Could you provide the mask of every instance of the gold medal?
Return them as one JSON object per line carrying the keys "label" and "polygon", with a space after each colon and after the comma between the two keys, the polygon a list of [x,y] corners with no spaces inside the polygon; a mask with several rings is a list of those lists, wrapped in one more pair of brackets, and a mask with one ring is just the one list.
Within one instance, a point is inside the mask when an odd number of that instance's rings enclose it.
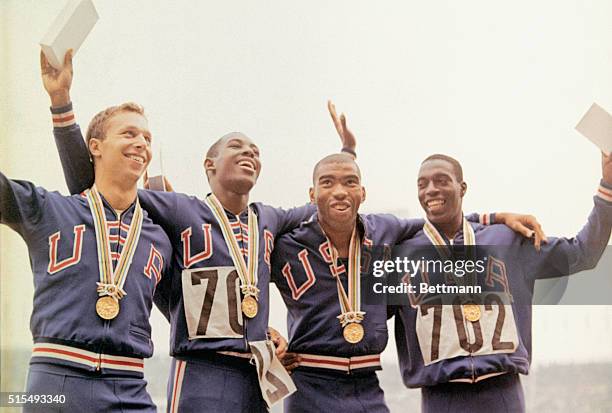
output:
{"label": "gold medal", "polygon": [[241,306],[242,311],[245,316],[249,318],[253,318],[257,315],[258,311],[258,303],[256,299],[252,296],[251,297],[250,295],[245,297],[242,301]]}
{"label": "gold medal", "polygon": [[475,322],[479,320],[481,316],[481,313],[480,308],[478,305],[470,303],[471,304],[466,304],[462,306],[463,308],[464,317],[469,321],[471,322]]}
{"label": "gold medal", "polygon": [[355,344],[359,342],[363,339],[364,335],[364,329],[362,325],[358,323],[349,323],[344,327],[343,332],[344,339],[351,344]]}
{"label": "gold medal", "polygon": [[103,319],[107,320],[111,320],[115,318],[119,313],[120,308],[119,304],[117,300],[110,296],[103,296],[98,299],[96,303],[96,311],[99,316]]}

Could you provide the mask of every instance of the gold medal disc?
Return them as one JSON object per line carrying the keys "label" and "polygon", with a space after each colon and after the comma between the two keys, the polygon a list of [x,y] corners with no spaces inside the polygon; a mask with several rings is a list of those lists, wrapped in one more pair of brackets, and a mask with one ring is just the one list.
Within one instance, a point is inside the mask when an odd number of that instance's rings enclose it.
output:
{"label": "gold medal disc", "polygon": [[479,306],[475,304],[467,304],[463,305],[463,310],[464,316],[467,320],[471,322],[475,322],[479,320],[481,316],[481,311]]}
{"label": "gold medal disc", "polygon": [[352,344],[358,343],[363,339],[364,335],[364,329],[362,325],[358,323],[349,323],[344,327],[343,332],[344,339],[348,342]]}
{"label": "gold medal disc", "polygon": [[109,296],[103,296],[98,299],[96,303],[96,311],[99,316],[103,319],[107,320],[111,320],[115,318],[119,313],[120,307],[118,302],[113,297]]}
{"label": "gold medal disc", "polygon": [[251,297],[250,295],[245,297],[242,301],[241,306],[242,311],[245,316],[249,318],[253,318],[257,315],[258,311],[258,303],[256,299],[252,296]]}

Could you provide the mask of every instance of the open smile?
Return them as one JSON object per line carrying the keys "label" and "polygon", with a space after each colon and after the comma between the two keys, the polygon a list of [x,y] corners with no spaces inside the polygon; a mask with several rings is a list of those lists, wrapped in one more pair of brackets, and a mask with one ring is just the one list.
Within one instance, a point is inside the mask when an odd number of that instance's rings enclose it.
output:
{"label": "open smile", "polygon": [[144,165],[146,161],[144,157],[140,155],[130,154],[125,155],[127,158],[132,160],[142,165]]}

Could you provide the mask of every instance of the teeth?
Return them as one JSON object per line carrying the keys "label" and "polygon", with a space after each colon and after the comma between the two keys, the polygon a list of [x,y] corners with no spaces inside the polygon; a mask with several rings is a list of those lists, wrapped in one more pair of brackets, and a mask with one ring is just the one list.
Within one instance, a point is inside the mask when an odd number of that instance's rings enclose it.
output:
{"label": "teeth", "polygon": [[431,200],[433,201],[428,201],[427,204],[430,207],[435,206],[439,206],[444,204],[446,202],[443,200]]}
{"label": "teeth", "polygon": [[248,167],[252,169],[254,169],[253,165],[249,162],[245,161],[241,161],[240,163],[239,161],[239,166],[243,166]]}
{"label": "teeth", "polygon": [[144,159],[141,157],[136,156],[128,155],[128,158],[138,162],[142,164],[144,164]]}

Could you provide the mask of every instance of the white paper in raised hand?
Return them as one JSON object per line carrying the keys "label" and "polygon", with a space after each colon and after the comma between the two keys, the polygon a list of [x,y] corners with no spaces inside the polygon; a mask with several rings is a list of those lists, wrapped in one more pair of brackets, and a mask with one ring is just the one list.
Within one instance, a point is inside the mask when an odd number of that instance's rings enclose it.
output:
{"label": "white paper in raised hand", "polygon": [[601,149],[604,153],[609,154],[612,152],[612,115],[594,102],[591,107],[583,117],[576,127],[576,130],[586,137]]}
{"label": "white paper in raised hand", "polygon": [[61,69],[63,65],[65,53],[72,48],[75,55],[81,45],[94,26],[99,17],[92,1],[93,0],[69,0],[65,7],[52,24],[40,43],[42,49],[51,65],[57,69]]}

